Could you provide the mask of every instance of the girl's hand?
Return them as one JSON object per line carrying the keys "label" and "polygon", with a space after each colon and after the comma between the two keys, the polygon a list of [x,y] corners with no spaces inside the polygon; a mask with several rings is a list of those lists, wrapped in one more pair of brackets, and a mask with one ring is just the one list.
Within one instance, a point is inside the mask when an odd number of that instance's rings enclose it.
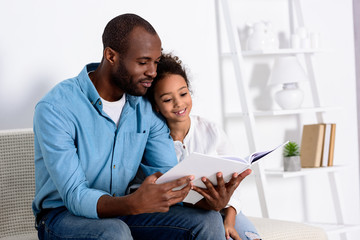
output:
{"label": "girl's hand", "polygon": [[240,174],[234,173],[230,181],[226,185],[221,172],[217,173],[217,186],[214,186],[207,178],[203,177],[202,180],[206,187],[206,189],[193,186],[193,190],[205,197],[195,205],[202,208],[207,209],[218,211],[226,207],[233,193],[243,179],[251,173],[251,169],[247,169],[247,170]]}
{"label": "girl's hand", "polygon": [[241,239],[234,227],[235,226],[236,216],[236,211],[233,207],[229,207],[223,210],[225,215],[224,221],[225,235],[226,239],[229,239],[230,237],[234,240],[241,240]]}
{"label": "girl's hand", "polygon": [[241,240],[240,236],[239,236],[234,227],[228,226],[227,227],[225,223],[224,225],[225,231],[225,235],[226,239],[230,239],[230,237],[234,240]]}

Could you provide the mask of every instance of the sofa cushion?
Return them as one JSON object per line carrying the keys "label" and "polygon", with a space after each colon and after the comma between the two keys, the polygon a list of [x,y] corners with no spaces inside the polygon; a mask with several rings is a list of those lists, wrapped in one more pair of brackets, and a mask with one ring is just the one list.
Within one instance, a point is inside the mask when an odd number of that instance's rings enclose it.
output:
{"label": "sofa cushion", "polygon": [[254,224],[263,240],[283,240],[285,239],[290,240],[327,240],[327,235],[324,229],[306,224],[296,222],[277,220],[265,218],[249,217],[250,221]]}

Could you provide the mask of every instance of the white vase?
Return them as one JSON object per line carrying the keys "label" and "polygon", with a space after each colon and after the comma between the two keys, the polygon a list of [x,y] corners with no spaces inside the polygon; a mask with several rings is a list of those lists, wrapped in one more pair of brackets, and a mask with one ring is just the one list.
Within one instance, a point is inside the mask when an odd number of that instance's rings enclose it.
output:
{"label": "white vase", "polygon": [[283,89],[277,92],[276,91],[275,98],[276,101],[282,109],[296,109],[300,108],[304,98],[304,94],[302,90],[298,88],[296,83],[292,83],[296,87],[288,87],[292,84],[286,84],[283,85]]}
{"label": "white vase", "polygon": [[265,23],[263,22],[257,22],[253,24],[253,25],[250,29],[250,33],[247,39],[246,44],[246,49],[251,51],[256,50],[266,50],[277,49],[279,46],[279,41],[275,33],[272,28],[272,26],[270,22]]}
{"label": "white vase", "polygon": [[266,25],[262,22],[256,22],[251,29],[250,34],[247,40],[246,45],[246,49],[251,51],[252,50],[262,50],[267,49],[269,44],[268,41],[268,37],[266,29]]}
{"label": "white vase", "polygon": [[301,169],[301,165],[300,156],[293,156],[291,157],[284,157],[284,171],[300,171]]}
{"label": "white vase", "polygon": [[279,40],[276,34],[273,29],[272,24],[271,22],[267,22],[266,26],[267,26],[268,43],[268,48],[271,49],[278,49],[279,47]]}

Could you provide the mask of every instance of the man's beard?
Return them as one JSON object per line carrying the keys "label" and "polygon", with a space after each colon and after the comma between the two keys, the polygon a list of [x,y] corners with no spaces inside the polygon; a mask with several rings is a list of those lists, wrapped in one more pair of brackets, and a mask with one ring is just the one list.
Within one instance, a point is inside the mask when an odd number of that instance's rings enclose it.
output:
{"label": "man's beard", "polygon": [[146,91],[141,91],[138,85],[139,85],[131,76],[128,71],[124,66],[124,64],[120,61],[116,72],[113,77],[114,83],[127,94],[129,94],[135,96],[141,96],[145,95]]}

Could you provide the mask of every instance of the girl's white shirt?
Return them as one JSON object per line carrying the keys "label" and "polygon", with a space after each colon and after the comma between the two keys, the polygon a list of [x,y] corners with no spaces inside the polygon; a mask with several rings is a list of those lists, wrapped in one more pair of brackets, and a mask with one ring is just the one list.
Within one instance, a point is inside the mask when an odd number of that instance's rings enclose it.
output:
{"label": "girl's white shirt", "polygon": [[[223,130],[215,124],[201,117],[190,115],[190,121],[191,121],[189,130],[183,141],[174,141],[175,149],[178,161],[180,162],[187,156],[192,152],[196,152],[209,155],[233,155],[234,153],[232,146],[227,136]],[[236,212],[239,213],[241,209],[240,196],[240,185],[235,191],[232,196],[227,206],[227,207],[231,206],[235,208]]]}

